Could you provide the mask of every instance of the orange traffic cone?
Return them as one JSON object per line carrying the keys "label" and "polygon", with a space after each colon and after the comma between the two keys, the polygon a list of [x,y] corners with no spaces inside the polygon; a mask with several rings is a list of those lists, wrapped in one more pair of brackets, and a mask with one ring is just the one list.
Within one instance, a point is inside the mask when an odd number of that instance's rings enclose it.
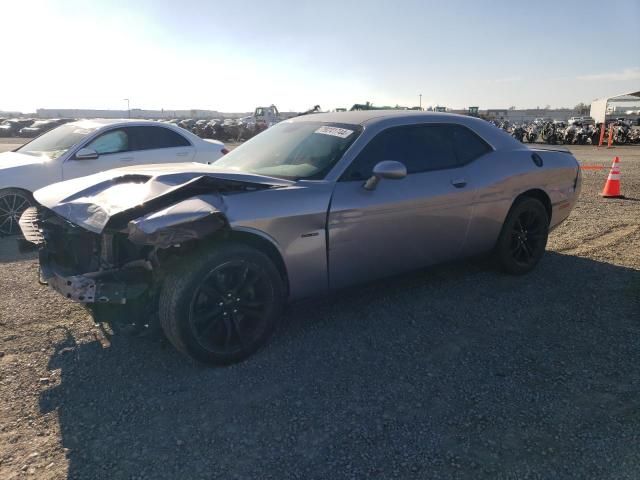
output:
{"label": "orange traffic cone", "polygon": [[620,176],[619,157],[614,157],[612,166],[608,177],[603,190],[601,196],[605,198],[624,198],[620,190]]}

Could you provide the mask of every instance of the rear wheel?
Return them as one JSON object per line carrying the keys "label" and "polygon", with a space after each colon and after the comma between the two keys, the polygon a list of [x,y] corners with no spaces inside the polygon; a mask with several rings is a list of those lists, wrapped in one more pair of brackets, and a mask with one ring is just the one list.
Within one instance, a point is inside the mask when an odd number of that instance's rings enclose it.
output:
{"label": "rear wheel", "polygon": [[532,270],[537,264],[543,255],[546,247],[549,229],[549,220],[547,212],[544,206],[539,200],[529,197],[525,197],[516,201],[506,218],[496,248],[496,257],[501,268],[505,271],[512,274],[523,274]]}
{"label": "rear wheel", "polygon": [[17,235],[20,231],[18,222],[23,212],[34,203],[32,195],[28,192],[23,190],[10,188],[0,191],[0,236]]}
{"label": "rear wheel", "polygon": [[284,287],[282,278],[271,260],[262,252],[243,245],[222,243],[210,250],[194,254],[166,276],[160,299],[160,322],[166,336],[177,349],[199,361],[215,365],[226,365],[243,360],[260,348],[270,337],[280,316],[284,299]]}

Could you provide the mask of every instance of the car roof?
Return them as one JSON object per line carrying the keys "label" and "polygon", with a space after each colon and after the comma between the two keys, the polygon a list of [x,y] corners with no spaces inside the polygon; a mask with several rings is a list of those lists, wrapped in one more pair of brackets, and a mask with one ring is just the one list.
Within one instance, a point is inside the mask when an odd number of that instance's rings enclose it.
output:
{"label": "car roof", "polygon": [[107,126],[119,125],[138,124],[157,124],[165,126],[167,125],[153,120],[135,119],[82,119],[67,123],[70,125],[77,126],[81,128],[93,128],[91,129],[99,128]]}
{"label": "car roof", "polygon": [[390,119],[399,119],[404,118],[418,120],[422,120],[428,122],[447,121],[453,117],[461,119],[474,118],[469,116],[440,112],[431,112],[408,110],[365,110],[361,111],[335,112],[313,114],[296,117],[289,119],[289,121],[313,121],[343,123],[348,124],[370,125]]}
{"label": "car roof", "polygon": [[507,149],[522,148],[522,144],[507,133],[488,122],[479,118],[451,113],[397,110],[370,110],[368,111],[355,111],[312,114],[292,118],[284,122],[318,122],[339,123],[378,128],[401,125],[406,121],[407,124],[420,123],[452,123],[465,126],[471,129],[479,135],[495,149]]}

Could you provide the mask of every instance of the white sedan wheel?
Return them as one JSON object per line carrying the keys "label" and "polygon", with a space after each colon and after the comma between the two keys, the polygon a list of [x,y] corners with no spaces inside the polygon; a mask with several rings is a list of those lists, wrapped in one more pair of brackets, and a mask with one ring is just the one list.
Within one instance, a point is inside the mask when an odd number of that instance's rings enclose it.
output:
{"label": "white sedan wheel", "polygon": [[0,236],[16,235],[20,230],[18,222],[24,210],[32,205],[32,201],[28,193],[17,189],[7,189],[0,192]]}

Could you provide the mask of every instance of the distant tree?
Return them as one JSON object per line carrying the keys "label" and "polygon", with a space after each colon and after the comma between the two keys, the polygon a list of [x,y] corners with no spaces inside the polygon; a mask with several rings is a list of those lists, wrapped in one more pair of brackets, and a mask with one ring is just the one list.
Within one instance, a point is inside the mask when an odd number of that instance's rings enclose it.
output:
{"label": "distant tree", "polygon": [[509,110],[516,110],[516,106],[511,106],[510,105]]}
{"label": "distant tree", "polygon": [[574,106],[574,110],[578,113],[582,115],[585,115],[589,113],[590,107],[590,106],[582,102]]}
{"label": "distant tree", "polygon": [[550,110],[551,108],[551,106],[547,104],[544,108],[546,110]]}

